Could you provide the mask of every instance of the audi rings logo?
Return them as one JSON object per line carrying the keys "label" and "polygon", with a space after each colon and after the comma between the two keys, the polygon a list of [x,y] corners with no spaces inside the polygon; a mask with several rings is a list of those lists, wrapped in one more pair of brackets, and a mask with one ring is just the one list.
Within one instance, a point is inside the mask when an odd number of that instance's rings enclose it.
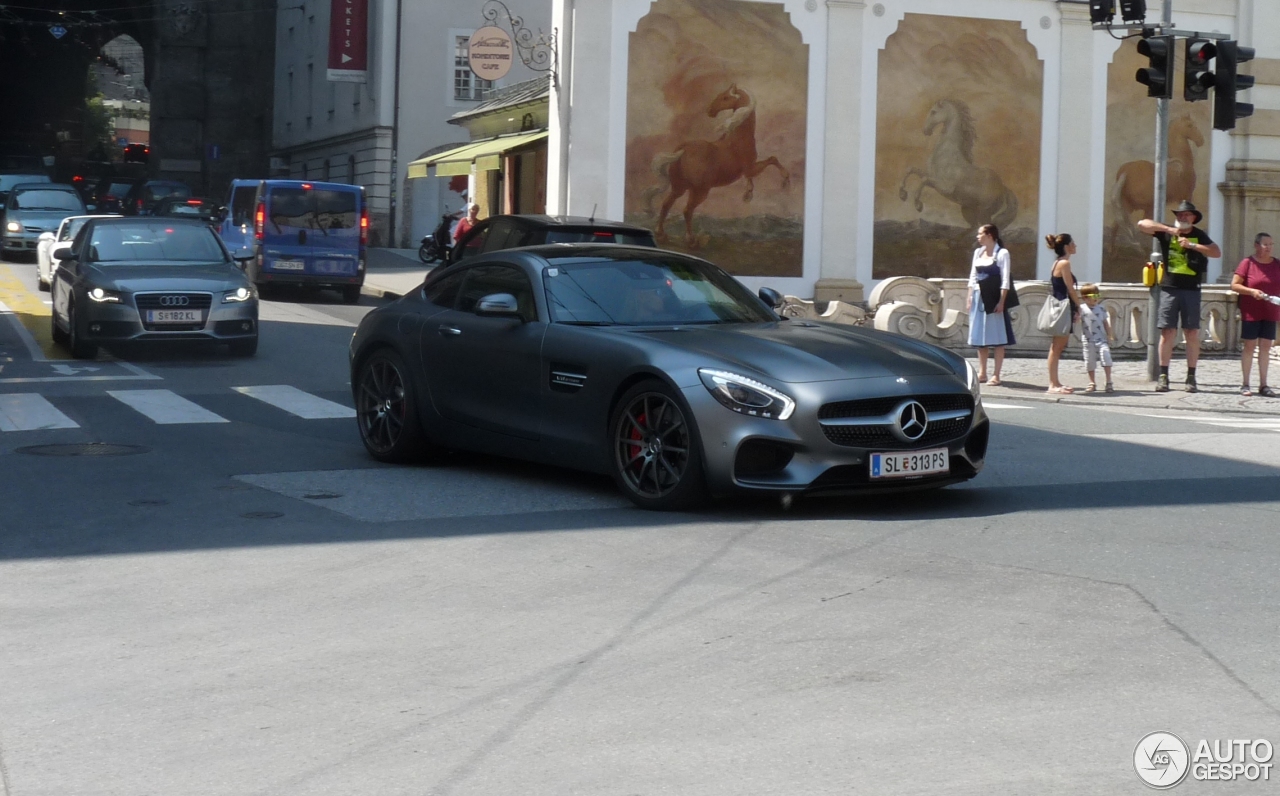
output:
{"label": "audi rings logo", "polygon": [[925,434],[928,424],[928,415],[923,405],[913,400],[900,405],[896,413],[895,431],[904,441],[911,442],[917,441]]}
{"label": "audi rings logo", "polygon": [[1134,768],[1140,779],[1149,786],[1159,790],[1171,788],[1181,783],[1188,774],[1190,753],[1186,744],[1176,735],[1166,732],[1154,732],[1143,737],[1134,750]]}
{"label": "audi rings logo", "polygon": [[188,306],[191,299],[187,296],[178,296],[162,296],[159,300],[159,305],[167,307],[175,307]]}

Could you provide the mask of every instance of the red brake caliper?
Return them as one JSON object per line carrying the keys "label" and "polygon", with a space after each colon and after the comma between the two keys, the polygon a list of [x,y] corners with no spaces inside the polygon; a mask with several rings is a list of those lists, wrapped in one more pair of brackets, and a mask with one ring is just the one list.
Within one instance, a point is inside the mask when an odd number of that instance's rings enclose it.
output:
{"label": "red brake caliper", "polygon": [[[628,462],[639,456],[643,448],[643,436],[637,426],[643,425],[647,422],[644,413],[637,418],[635,423],[633,423],[629,438],[635,441],[628,446]],[[640,462],[640,466],[643,467],[643,462]]]}

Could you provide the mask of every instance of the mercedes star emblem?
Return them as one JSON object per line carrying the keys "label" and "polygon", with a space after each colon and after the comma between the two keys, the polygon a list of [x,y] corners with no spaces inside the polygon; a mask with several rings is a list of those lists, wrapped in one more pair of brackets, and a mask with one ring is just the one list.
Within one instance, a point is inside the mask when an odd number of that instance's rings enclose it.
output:
{"label": "mercedes star emblem", "polygon": [[925,434],[928,423],[928,416],[924,406],[917,401],[912,400],[901,405],[897,411],[896,429],[903,440],[910,442],[914,442],[918,440]]}

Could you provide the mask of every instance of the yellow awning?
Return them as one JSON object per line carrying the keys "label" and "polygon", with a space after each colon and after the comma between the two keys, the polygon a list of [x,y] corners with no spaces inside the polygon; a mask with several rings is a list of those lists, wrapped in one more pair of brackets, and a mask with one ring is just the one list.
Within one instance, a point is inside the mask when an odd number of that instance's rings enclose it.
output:
{"label": "yellow awning", "polygon": [[[546,130],[505,136],[473,142],[411,162],[408,167],[408,177],[413,178],[432,176],[449,176],[470,175],[473,163],[478,171],[495,170],[501,167],[501,155],[517,148],[540,141],[549,135]],[[429,170],[434,166],[434,174]]]}

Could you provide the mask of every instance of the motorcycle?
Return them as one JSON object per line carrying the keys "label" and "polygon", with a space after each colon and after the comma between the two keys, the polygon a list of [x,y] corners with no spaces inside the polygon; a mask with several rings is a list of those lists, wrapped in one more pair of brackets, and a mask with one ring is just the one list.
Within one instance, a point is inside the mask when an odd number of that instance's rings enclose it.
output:
{"label": "motorcycle", "polygon": [[446,261],[451,249],[451,237],[450,232],[453,224],[462,217],[462,211],[443,214],[440,223],[432,234],[424,237],[421,242],[418,252],[418,256],[423,263],[442,262]]}

